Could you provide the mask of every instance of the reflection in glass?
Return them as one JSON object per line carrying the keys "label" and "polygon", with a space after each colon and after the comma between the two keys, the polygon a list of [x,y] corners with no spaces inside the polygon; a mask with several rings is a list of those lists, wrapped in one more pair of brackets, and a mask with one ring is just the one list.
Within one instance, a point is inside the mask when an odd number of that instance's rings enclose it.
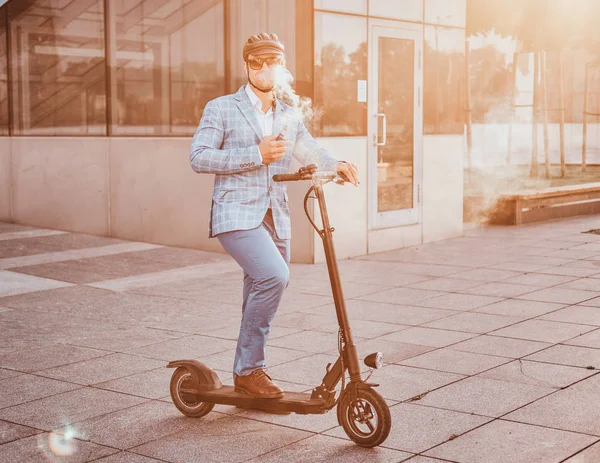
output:
{"label": "reflection in glass", "polygon": [[357,102],[358,81],[367,79],[368,66],[367,53],[367,22],[366,18],[315,12],[315,36],[314,99],[315,117],[314,126],[315,134],[319,136],[365,136],[367,132],[367,102]]}
{"label": "reflection in glass", "polygon": [[314,0],[314,8],[319,9],[366,15],[367,13],[367,0]]}
{"label": "reflection in glass", "polygon": [[11,41],[14,45],[11,72],[13,111],[12,117],[15,134],[64,135],[90,134],[101,135],[106,133],[105,112],[106,103],[105,92],[104,26],[103,4],[102,0],[87,2],[68,2],[63,5],[42,0],[34,0],[25,5],[21,2],[8,2],[8,20],[12,29]]}
{"label": "reflection in glass", "polygon": [[465,27],[466,23],[466,0],[424,0],[425,4],[425,23],[436,24],[459,27]]}
{"label": "reflection in glass", "polygon": [[400,19],[412,21],[422,21],[423,13],[423,0],[369,0],[369,15],[378,17],[387,18]]}
{"label": "reflection in glass", "polygon": [[0,135],[9,135],[8,100],[8,68],[6,42],[7,37],[6,24],[6,15],[7,7],[0,8]]}
{"label": "reflection in glass", "polygon": [[284,45],[286,54],[286,66],[297,79],[296,72],[296,24],[301,25],[301,21],[296,21],[297,0],[229,0],[229,30],[228,28],[230,47],[230,84],[229,91],[234,92],[241,86],[247,84],[247,76],[245,71],[242,51],[245,43],[250,36],[262,32],[275,33]]}
{"label": "reflection in glass", "polygon": [[386,144],[378,147],[378,212],[406,209],[412,209],[414,205],[414,60],[415,49],[413,40],[387,37],[378,37],[378,113],[387,116],[378,118],[378,142]]}
{"label": "reflection in glass", "polygon": [[433,26],[425,26],[424,73],[424,90],[423,94],[424,114],[424,134],[460,134],[464,133],[465,109],[465,81],[464,77],[465,63],[465,31],[461,29],[451,29]]}
{"label": "reflection in glass", "polygon": [[224,94],[224,51],[223,2],[173,0],[160,2],[151,0],[111,0],[112,14],[110,20],[116,23],[116,49],[112,64],[115,75],[115,87],[112,92],[115,117],[112,133],[142,135],[190,134],[195,130],[206,102]]}

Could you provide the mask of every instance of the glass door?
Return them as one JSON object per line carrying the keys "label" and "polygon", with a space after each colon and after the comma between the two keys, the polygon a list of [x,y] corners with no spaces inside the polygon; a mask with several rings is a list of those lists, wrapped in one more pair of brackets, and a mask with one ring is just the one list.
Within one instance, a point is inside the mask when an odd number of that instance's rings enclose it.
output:
{"label": "glass door", "polygon": [[421,93],[422,83],[421,50],[423,37],[422,26],[382,20],[370,20],[369,27],[370,34],[369,73],[370,80],[369,101],[369,216],[370,228],[385,228],[420,223],[422,120]]}

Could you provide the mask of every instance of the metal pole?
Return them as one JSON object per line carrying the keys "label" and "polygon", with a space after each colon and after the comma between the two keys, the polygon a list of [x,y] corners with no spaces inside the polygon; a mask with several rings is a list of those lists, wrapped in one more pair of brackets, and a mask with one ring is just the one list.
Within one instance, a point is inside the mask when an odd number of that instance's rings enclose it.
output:
{"label": "metal pole", "polygon": [[564,136],[565,114],[564,87],[563,76],[563,56],[562,51],[558,53],[559,88],[560,120],[560,151],[561,173],[561,177],[564,177],[566,173],[565,146]]}
{"label": "metal pole", "polygon": [[550,171],[549,144],[548,135],[548,112],[547,89],[547,50],[540,53],[541,67],[541,81],[543,105],[543,117],[544,143],[545,165],[545,170],[546,178],[551,178]]}
{"label": "metal pole", "polygon": [[586,162],[587,140],[587,123],[588,101],[588,93],[589,63],[586,63],[585,70],[584,93],[583,116],[583,135],[582,152],[582,156],[581,171],[584,172],[586,171]]}
{"label": "metal pole", "polygon": [[513,127],[513,123],[516,116],[516,83],[517,65],[518,53],[514,52],[513,55],[512,81],[511,98],[511,114],[509,122],[507,157],[506,163],[510,166],[511,160],[512,143]]}
{"label": "metal pole", "polygon": [[537,52],[533,51],[534,71],[532,115],[532,150],[531,165],[530,176],[535,178],[538,174],[538,136],[537,123],[538,119],[537,108],[537,84],[539,76],[539,64],[538,60],[539,56]]}
{"label": "metal pole", "polygon": [[333,230],[330,225],[323,189],[321,184],[315,184],[314,191],[319,205],[323,229],[323,235],[322,237],[326,259],[339,326],[342,328],[344,334],[346,359],[348,362],[348,369],[351,381],[361,381],[360,368],[357,350],[350,327],[342,289],[332,236]]}

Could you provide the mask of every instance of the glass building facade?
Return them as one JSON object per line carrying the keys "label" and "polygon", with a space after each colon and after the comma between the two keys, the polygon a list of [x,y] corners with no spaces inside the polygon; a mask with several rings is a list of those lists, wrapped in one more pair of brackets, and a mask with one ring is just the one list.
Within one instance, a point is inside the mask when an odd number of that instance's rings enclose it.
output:
{"label": "glass building facade", "polygon": [[194,133],[206,103],[216,97],[236,91],[246,80],[241,51],[247,36],[261,31],[276,32],[286,47],[288,67],[296,78],[295,87],[298,94],[312,99],[315,116],[311,126],[315,137],[367,136],[367,104],[356,99],[356,82],[368,79],[368,17],[424,23],[423,84],[424,134],[450,133],[462,134],[464,129],[464,100],[465,0],[280,0],[10,0],[0,8],[0,136],[190,136]]}

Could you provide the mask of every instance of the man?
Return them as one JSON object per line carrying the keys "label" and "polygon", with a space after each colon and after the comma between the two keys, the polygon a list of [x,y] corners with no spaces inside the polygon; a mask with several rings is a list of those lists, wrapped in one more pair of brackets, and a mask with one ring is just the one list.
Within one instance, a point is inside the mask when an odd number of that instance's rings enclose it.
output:
{"label": "man", "polygon": [[[290,244],[290,216],[285,183],[276,183],[271,179],[274,174],[287,173],[293,156],[304,165],[316,163],[322,171],[336,170],[347,177],[353,184],[358,185],[357,168],[355,164],[338,161],[318,145],[306,129],[293,108],[274,98],[275,72],[278,66],[284,67],[284,47],[275,34],[263,33],[249,37],[242,53],[249,82],[235,93],[212,100],[206,106],[191,146],[190,161],[194,172],[216,174],[212,202],[209,236],[218,238],[223,247],[244,270],[242,318],[233,367],[235,390],[257,398],[283,398],[283,392],[265,372],[265,349],[272,321],[289,278]],[[285,129],[285,139],[276,140],[281,131]]]}

